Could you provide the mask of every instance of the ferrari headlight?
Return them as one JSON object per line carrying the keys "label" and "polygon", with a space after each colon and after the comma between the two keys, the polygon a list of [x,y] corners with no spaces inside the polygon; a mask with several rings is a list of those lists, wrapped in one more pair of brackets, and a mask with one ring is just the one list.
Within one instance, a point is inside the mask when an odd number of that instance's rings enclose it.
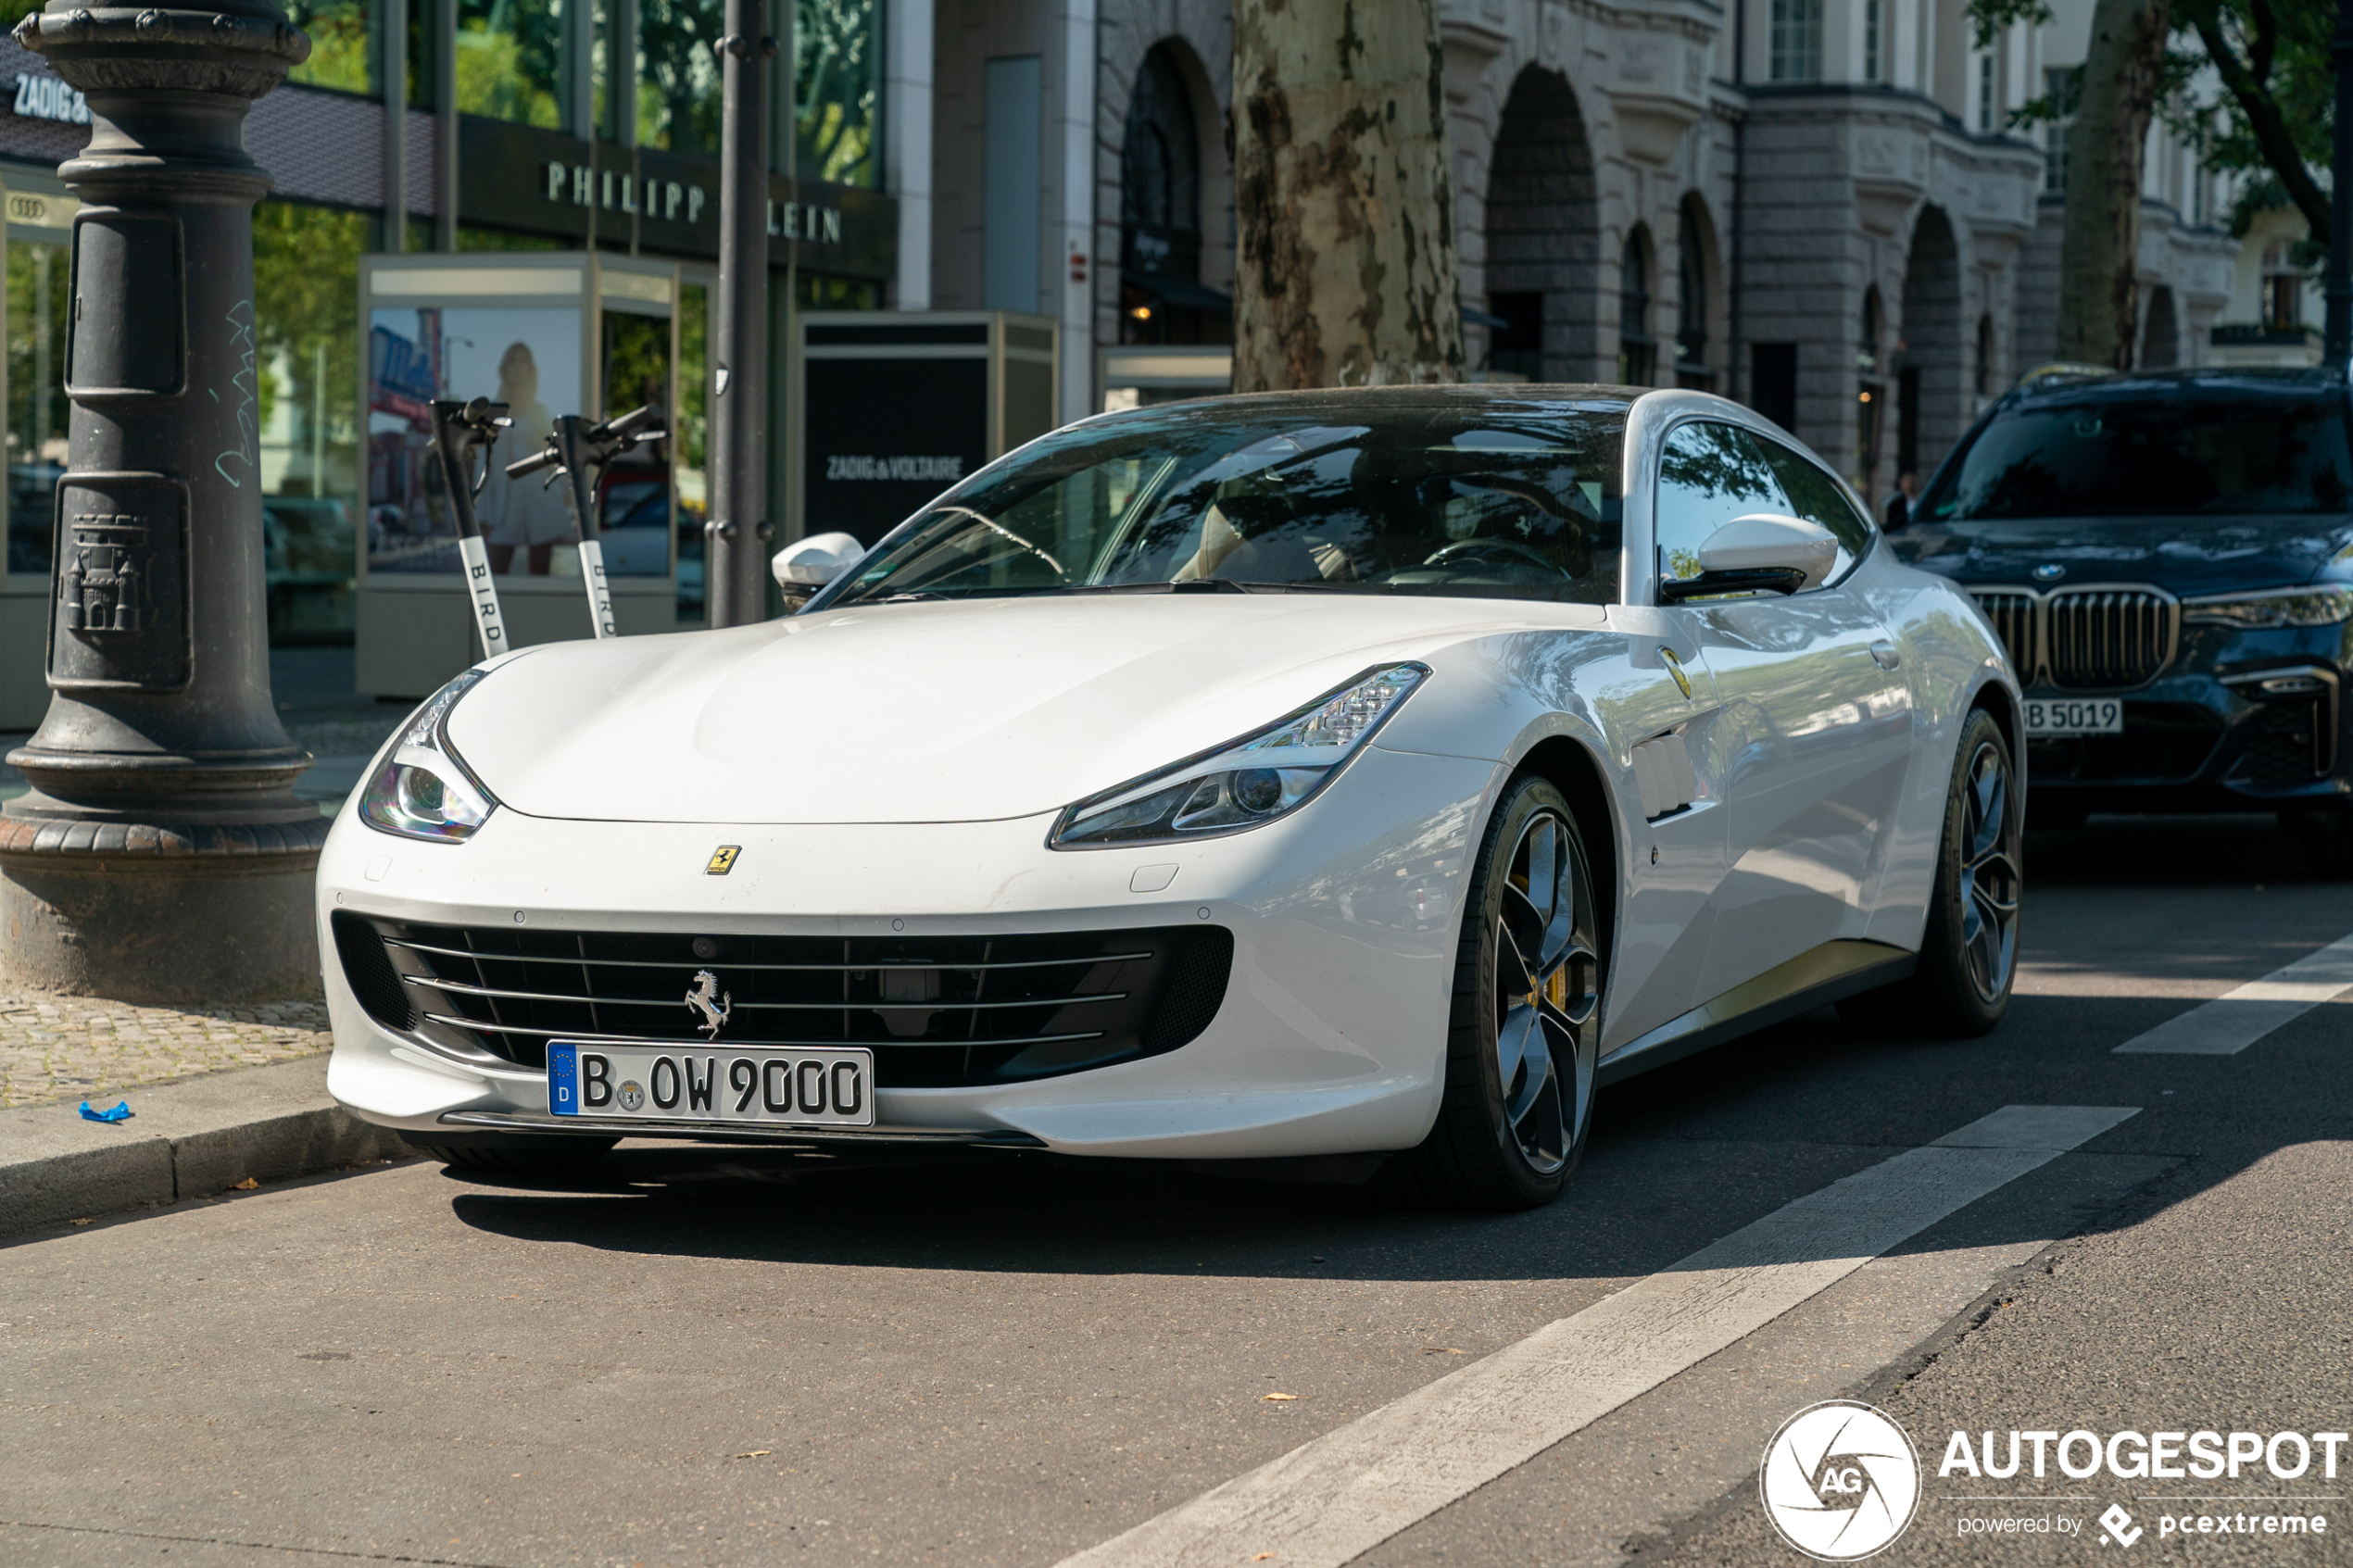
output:
{"label": "ferrari headlight", "polygon": [[2334,625],[2353,618],[2353,586],[2333,584],[2187,600],[2183,605],[2183,620],[2188,622],[2223,624],[2247,629],[2271,629]]}
{"label": "ferrari headlight", "polygon": [[1048,842],[1051,847],[1090,847],[1218,834],[1253,827],[1296,809],[1317,793],[1430,672],[1424,665],[1406,663],[1377,668],[1265,728],[1170,767],[1074,804],[1063,812]]}
{"label": "ferrari headlight", "polygon": [[417,709],[367,787],[358,809],[362,820],[380,831],[414,838],[453,843],[467,840],[486,820],[498,803],[451,746],[447,733],[448,715],[462,695],[484,677],[482,671],[467,671]]}

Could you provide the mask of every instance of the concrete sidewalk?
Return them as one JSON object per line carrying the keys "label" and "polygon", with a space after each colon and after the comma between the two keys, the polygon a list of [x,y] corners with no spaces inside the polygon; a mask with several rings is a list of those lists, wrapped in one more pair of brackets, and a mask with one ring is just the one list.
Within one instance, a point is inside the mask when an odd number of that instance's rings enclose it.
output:
{"label": "concrete sidewalk", "polygon": [[414,1153],[393,1133],[359,1122],[333,1103],[326,1090],[326,1059],[314,1056],[276,1065],[219,1073],[129,1096],[135,1114],[126,1123],[112,1124],[86,1121],[70,1101],[0,1110],[0,1236],[208,1196],[252,1181],[270,1181]]}

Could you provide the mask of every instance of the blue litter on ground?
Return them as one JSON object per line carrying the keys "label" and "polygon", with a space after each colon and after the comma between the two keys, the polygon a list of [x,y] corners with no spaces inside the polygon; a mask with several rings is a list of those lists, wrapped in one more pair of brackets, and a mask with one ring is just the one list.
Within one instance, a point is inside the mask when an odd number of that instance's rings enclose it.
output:
{"label": "blue litter on ground", "polygon": [[85,1099],[79,1105],[80,1114],[85,1120],[108,1123],[117,1123],[129,1120],[133,1114],[126,1100],[120,1101],[115,1107],[103,1110],[94,1110],[89,1101]]}

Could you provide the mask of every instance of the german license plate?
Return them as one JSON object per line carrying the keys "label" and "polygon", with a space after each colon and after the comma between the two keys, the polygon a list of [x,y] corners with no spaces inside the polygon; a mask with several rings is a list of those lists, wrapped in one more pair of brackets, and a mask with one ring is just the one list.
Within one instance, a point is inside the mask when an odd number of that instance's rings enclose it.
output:
{"label": "german license plate", "polygon": [[668,1122],[706,1122],[870,1127],[875,1124],[872,1051],[838,1047],[732,1049],[667,1045],[631,1046],[553,1040],[547,1053],[548,1110],[553,1115]]}
{"label": "german license plate", "polygon": [[2024,703],[2027,736],[2033,738],[2121,734],[2123,727],[2122,701],[2113,698],[2029,698]]}

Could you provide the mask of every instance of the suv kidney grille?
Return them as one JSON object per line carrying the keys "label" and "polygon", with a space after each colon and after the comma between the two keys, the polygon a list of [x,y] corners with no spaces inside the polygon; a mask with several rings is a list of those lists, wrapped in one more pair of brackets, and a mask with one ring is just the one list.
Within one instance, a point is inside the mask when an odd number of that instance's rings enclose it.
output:
{"label": "suv kidney grille", "polygon": [[2020,587],[1973,587],[1969,591],[2003,641],[2023,686],[2052,685],[2073,691],[2125,690],[2146,684],[2171,663],[2179,642],[2179,602],[2162,590],[2141,585],[2080,587],[2048,592]]}
{"label": "suv kidney grille", "polygon": [[1223,927],[1184,927],[991,937],[852,938],[542,932],[408,923],[339,911],[333,920],[337,949],[357,998],[377,1022],[467,1056],[542,1067],[548,1039],[699,1043],[704,1016],[686,1003],[706,970],[728,1010],[717,1046],[860,1045],[875,1049],[879,1087],[976,1085],[1044,1077],[1174,1049],[1200,1035],[1222,1004],[1231,962],[1232,935]]}
{"label": "suv kidney grille", "polygon": [[2022,684],[2031,683],[2037,663],[2034,638],[2037,605],[2031,593],[1996,590],[1978,593],[1974,596],[2000,639]]}
{"label": "suv kidney grille", "polygon": [[2178,605],[2170,597],[2142,589],[2057,592],[2046,600],[2045,643],[2049,676],[2059,686],[2079,689],[2121,688],[2144,684],[2171,661],[2178,621]]}

